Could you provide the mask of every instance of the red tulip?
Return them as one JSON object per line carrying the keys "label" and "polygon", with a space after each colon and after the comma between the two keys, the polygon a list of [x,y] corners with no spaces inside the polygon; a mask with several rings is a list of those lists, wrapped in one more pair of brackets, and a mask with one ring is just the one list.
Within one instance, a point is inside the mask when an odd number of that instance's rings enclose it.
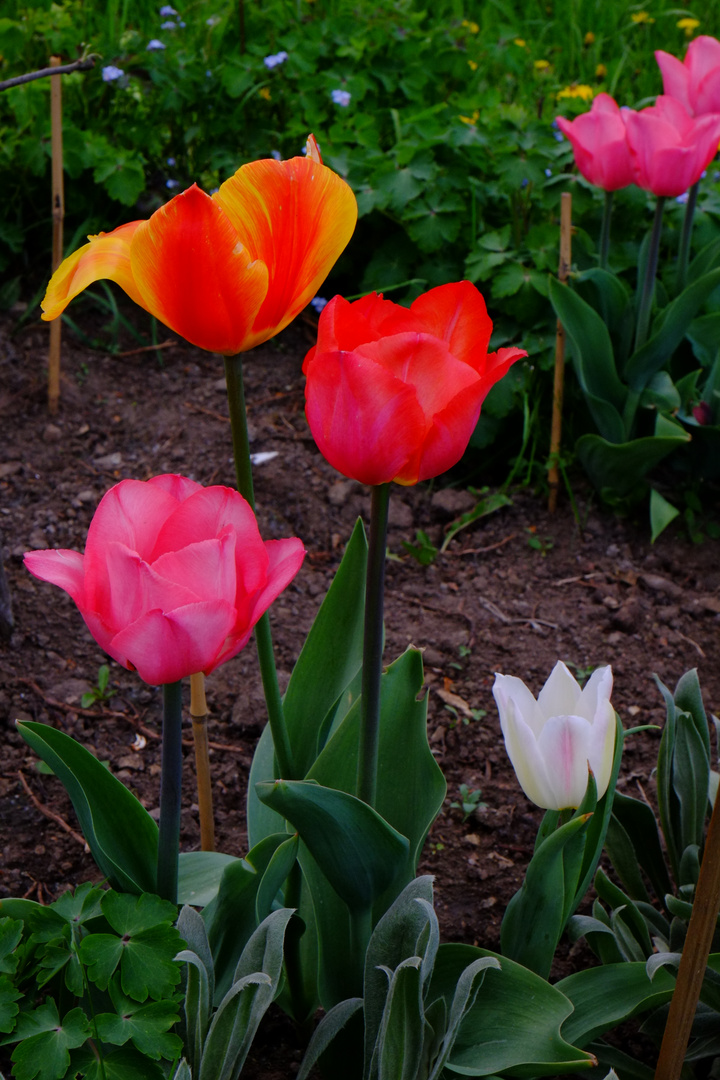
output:
{"label": "red tulip", "polygon": [[636,184],[658,196],[677,197],[691,187],[699,178],[717,152],[720,139],[720,114],[693,119],[682,104],[673,97],[660,95],[653,106],[637,112],[629,109],[624,110],[628,144],[633,157]]}
{"label": "red tulip", "polygon": [[245,351],[277,334],[309,303],[351,237],[357,218],[357,203],[349,186],[321,162],[313,136],[309,137],[307,156],[280,162],[270,159],[244,164],[211,198],[194,185],[162,206],[146,221],[136,221],[95,237],[63,262],[51,279],[43,305],[45,321],[56,318],[77,294],[101,277],[116,281],[133,300],[177,333],[201,348],[227,355]]}
{"label": "red tulip", "polygon": [[654,53],[661,70],[665,95],[670,96],[681,102],[692,116],[700,116],[712,113],[720,114],[720,41],[709,36],[703,35],[694,39],[689,45],[683,62],[660,49]]}
{"label": "red tulip", "polygon": [[306,414],[314,439],[326,459],[343,474],[372,486],[393,480],[405,486],[438,475],[459,461],[477,422],[482,402],[490,389],[525,352],[511,347],[487,354],[492,325],[481,293],[467,281],[441,286],[417,298],[408,310],[374,293],[352,304],[337,295],[320,314],[317,345],[308,353],[302,369],[306,375]]}
{"label": "red tulip", "polygon": [[36,577],[60,586],[74,599],[94,639],[112,657],[153,685],[172,683],[191,673],[208,673],[243,649],[257,620],[297,573],[305,555],[299,538],[262,542],[251,506],[236,491],[222,486],[205,487],[182,476],[162,475],[145,482],[127,479],[110,489],[102,499],[90,525],[84,555],[71,550],[26,552],[25,565]]}
{"label": "red tulip", "polygon": [[607,191],[614,191],[633,183],[634,177],[633,164],[626,138],[625,126],[620,108],[609,94],[600,93],[594,100],[590,111],[571,121],[563,117],[556,117],[556,124],[572,144],[577,166],[582,175],[593,184]]}

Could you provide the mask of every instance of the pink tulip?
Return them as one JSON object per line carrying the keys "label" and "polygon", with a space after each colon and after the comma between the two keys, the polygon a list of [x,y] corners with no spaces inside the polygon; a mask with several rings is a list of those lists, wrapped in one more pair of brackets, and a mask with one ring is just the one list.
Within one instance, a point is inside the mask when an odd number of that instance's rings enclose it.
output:
{"label": "pink tulip", "polygon": [[683,104],[691,116],[700,116],[713,113],[720,114],[720,40],[702,34],[689,44],[684,61],[660,50],[654,53],[661,70],[665,95],[671,96]]}
{"label": "pink tulip", "polygon": [[601,92],[594,100],[590,111],[570,121],[563,117],[556,117],[556,124],[572,144],[578,169],[587,180],[606,191],[613,191],[627,186],[634,181],[633,165],[626,139],[625,126],[620,109],[612,97]]}
{"label": "pink tulip", "polygon": [[636,184],[658,196],[677,197],[691,187],[699,178],[717,152],[720,139],[720,115],[710,115],[694,120],[679,101],[666,95],[657,97],[656,105],[637,112],[629,109],[624,110],[627,139],[634,162]]}
{"label": "pink tulip", "polygon": [[372,293],[353,303],[336,295],[320,314],[317,345],[308,352],[302,369],[306,375],[306,414],[311,431],[321,453],[342,474],[374,486],[391,481],[408,486],[445,472],[459,461],[476,426],[484,397],[516,360],[527,355],[522,349],[504,348],[487,353],[493,327],[482,296],[473,284],[466,281],[439,286],[417,298],[408,309]]}
{"label": "pink tulip", "polygon": [[34,576],[62,587],[74,599],[94,639],[113,658],[152,685],[171,683],[196,672],[208,673],[243,649],[256,622],[298,571],[305,555],[299,538],[262,542],[251,506],[234,490],[220,486],[206,487],[178,475],[160,475],[146,482],[126,479],[109,490],[102,499],[90,525],[84,555],[71,550],[26,552],[24,563]]}

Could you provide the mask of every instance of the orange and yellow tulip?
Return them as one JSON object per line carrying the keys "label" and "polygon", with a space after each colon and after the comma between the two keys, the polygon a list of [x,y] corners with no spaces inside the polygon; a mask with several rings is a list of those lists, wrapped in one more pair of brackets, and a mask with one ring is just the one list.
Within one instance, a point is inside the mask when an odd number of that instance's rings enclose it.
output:
{"label": "orange and yellow tulip", "polygon": [[357,204],[350,186],[322,163],[314,138],[309,136],[306,155],[281,162],[268,158],[244,165],[210,197],[194,185],[157,210],[148,220],[135,221],[90,238],[90,242],[64,260],[50,281],[42,307],[45,321],[58,317],[72,299],[96,280],[112,279],[137,303],[174,331],[200,348],[227,355],[243,352],[279,333],[311,300],[350,239],[357,219]]}

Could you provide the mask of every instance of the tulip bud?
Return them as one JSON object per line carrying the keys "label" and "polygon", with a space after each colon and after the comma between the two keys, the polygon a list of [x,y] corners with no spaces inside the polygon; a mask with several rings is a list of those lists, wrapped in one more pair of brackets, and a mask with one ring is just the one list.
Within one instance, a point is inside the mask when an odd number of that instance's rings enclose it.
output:
{"label": "tulip bud", "polygon": [[497,673],[493,689],[507,751],[521,786],[528,798],[542,808],[556,810],[575,808],[581,803],[586,791],[589,768],[594,775],[599,799],[607,790],[612,770],[616,730],[615,712],[610,702],[613,681],[611,666],[605,666],[595,670],[583,689],[564,664],[559,660],[536,700],[521,679]]}

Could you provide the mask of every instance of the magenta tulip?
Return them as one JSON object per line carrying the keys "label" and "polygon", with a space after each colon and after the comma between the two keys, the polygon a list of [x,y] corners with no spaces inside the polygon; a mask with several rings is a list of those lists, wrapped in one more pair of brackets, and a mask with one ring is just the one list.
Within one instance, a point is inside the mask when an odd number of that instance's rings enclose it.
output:
{"label": "magenta tulip", "polygon": [[169,684],[196,672],[208,673],[237,654],[247,644],[254,624],[299,571],[305,552],[299,538],[262,542],[252,508],[235,490],[220,486],[206,487],[177,475],[160,475],[146,482],[126,479],[109,490],[102,499],[90,525],[84,555],[72,550],[32,551],[25,554],[25,565],[37,578],[61,586],[76,603],[93,637],[108,654],[152,685]]}
{"label": "magenta tulip", "polygon": [[720,115],[711,115],[693,119],[683,105],[673,97],[662,95],[657,98],[655,105],[639,111],[624,110],[627,139],[633,158],[636,184],[658,196],[677,197],[691,187],[699,178],[717,152],[720,139]]}
{"label": "magenta tulip", "polygon": [[625,127],[621,111],[613,98],[601,92],[594,100],[590,110],[571,121],[563,117],[556,117],[556,124],[572,144],[577,166],[582,175],[593,184],[606,191],[613,191],[627,186],[634,181],[633,163],[627,143]]}
{"label": "magenta tulip", "polygon": [[392,481],[408,486],[443,473],[459,461],[475,428],[485,396],[515,360],[528,354],[512,347],[487,354],[492,327],[481,293],[468,281],[439,286],[416,299],[409,310],[373,293],[352,304],[337,295],[320,314],[317,345],[309,351],[302,369],[306,375],[306,416],[319,450],[338,471],[365,484],[376,485]]}
{"label": "magenta tulip", "polygon": [[681,102],[692,116],[702,116],[708,114],[720,114],[720,41],[710,36],[702,35],[693,40],[689,45],[683,61],[661,50],[656,51],[655,56],[662,73],[664,93]]}

